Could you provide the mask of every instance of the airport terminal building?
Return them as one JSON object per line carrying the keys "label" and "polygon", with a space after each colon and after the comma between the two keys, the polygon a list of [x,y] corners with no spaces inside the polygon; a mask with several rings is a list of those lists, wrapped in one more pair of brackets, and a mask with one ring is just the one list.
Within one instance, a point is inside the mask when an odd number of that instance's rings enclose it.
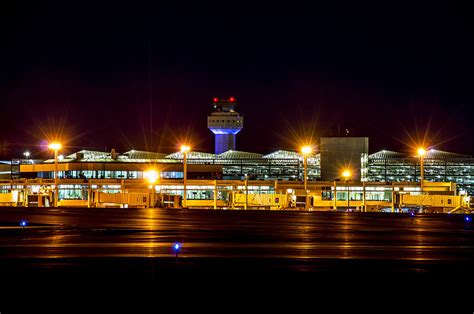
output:
{"label": "airport terminal building", "polygon": [[[251,180],[303,181],[303,155],[295,151],[280,150],[267,154],[229,150],[219,154],[200,152],[189,152],[187,157],[188,179]],[[66,156],[58,161],[58,178],[87,179],[143,179],[143,172],[152,168],[160,172],[160,179],[183,179],[183,156],[181,152],[169,154],[133,150],[120,154],[114,151],[106,152],[82,150]],[[354,173],[353,181],[368,182],[420,182],[420,158],[393,151],[383,150],[370,154],[355,147],[356,155],[350,148],[343,152],[336,145],[336,154],[321,144],[325,150],[308,157],[308,181],[341,181],[340,174],[335,167],[350,168]],[[426,181],[437,182],[455,182],[459,189],[467,191],[471,196],[474,192],[474,157],[431,149],[424,158],[424,177]],[[9,171],[4,171],[4,178],[54,178],[54,158],[42,161],[24,159],[12,160]],[[352,138],[323,138],[322,142],[329,141],[347,143]],[[365,138],[354,138],[355,141],[362,142],[362,146],[367,147]],[[336,155],[337,161],[332,160]],[[326,167],[331,168],[325,172]]]}
{"label": "airport terminal building", "polygon": [[[255,208],[260,207],[280,209],[292,207],[328,210],[357,208],[357,210],[406,210],[407,206],[434,206],[443,212],[471,206],[468,195],[474,195],[473,182],[474,157],[430,149],[424,157],[424,188],[420,186],[420,158],[386,150],[368,154],[368,138],[322,138],[317,152],[307,157],[308,190],[303,189],[305,156],[296,151],[280,150],[267,154],[229,150],[222,153],[187,152],[187,189],[184,180],[184,157],[181,151],[169,154],[132,150],[124,153],[83,150],[58,158],[57,167],[54,159],[40,160],[24,159],[14,159],[1,165],[2,177],[0,181],[0,205],[25,206],[50,206],[56,192],[54,174],[58,172],[57,193],[59,206],[80,206],[93,207],[110,206],[181,207],[186,194],[186,207],[211,208]],[[147,181],[146,174],[151,168],[157,172],[158,180],[151,186]],[[351,169],[353,176],[349,179],[341,177],[342,169]]]}
{"label": "airport terminal building", "polygon": [[[236,100],[232,97],[225,100],[214,98],[213,111],[208,117],[208,127],[215,137],[215,153],[187,151],[185,157],[182,152],[167,153],[132,150],[120,153],[113,149],[109,152],[92,150],[82,150],[63,155],[53,159],[41,160],[30,159],[28,154],[23,158],[0,162],[0,203],[13,203],[32,204],[30,197],[44,198],[50,200],[53,195],[65,204],[96,206],[100,203],[112,203],[125,204],[141,202],[148,206],[154,206],[156,194],[162,197],[177,196],[196,201],[196,206],[208,206],[211,201],[215,207],[237,206],[242,203],[241,192],[245,190],[245,205],[249,194],[260,197],[258,204],[277,202],[280,207],[283,199],[306,197],[304,206],[328,206],[336,209],[341,201],[348,209],[350,201],[359,202],[364,209],[369,201],[384,202],[394,208],[396,200],[399,204],[409,202],[419,204],[427,200],[408,200],[408,197],[433,193],[458,196],[474,195],[474,157],[430,148],[423,157],[385,150],[369,154],[369,139],[365,137],[321,137],[317,149],[304,155],[298,151],[280,150],[264,154],[236,150],[236,136],[243,128],[243,116],[235,111]],[[147,183],[146,172],[153,169],[158,179],[151,192]],[[421,161],[423,163],[425,188],[421,183]],[[265,194],[273,194],[273,201],[264,198]],[[185,166],[189,188],[185,184]],[[449,201],[433,199],[429,203]],[[458,201],[449,200],[451,208]],[[308,177],[303,185],[305,169]],[[128,199],[118,200],[119,194]],[[343,177],[343,170],[350,176]]]}
{"label": "airport terminal building", "polygon": [[[215,139],[215,152],[211,153],[191,151],[187,153],[187,173],[189,179],[250,180],[302,181],[304,174],[304,156],[298,151],[279,150],[265,154],[236,150],[237,136],[244,127],[244,117],[236,111],[237,100],[233,97],[227,98],[213,98],[211,112],[207,117],[207,124]],[[152,168],[160,172],[160,179],[183,179],[183,156],[182,152],[167,153],[132,150],[120,154],[113,149],[109,152],[84,150],[64,155],[59,162],[58,170],[54,166],[54,160],[13,159],[0,165],[0,178],[10,179],[29,178],[54,178],[54,171],[58,171],[59,178],[81,179],[113,179],[136,180],[143,179],[143,172]],[[307,180],[312,181],[340,181],[343,169],[349,169],[351,173],[350,180],[358,182],[420,182],[420,158],[392,151],[384,150],[369,154],[369,137],[322,137],[317,145],[318,149],[307,157]],[[424,179],[428,181],[441,182],[455,182],[459,188],[473,194],[473,181],[474,157],[431,149],[424,157]]]}

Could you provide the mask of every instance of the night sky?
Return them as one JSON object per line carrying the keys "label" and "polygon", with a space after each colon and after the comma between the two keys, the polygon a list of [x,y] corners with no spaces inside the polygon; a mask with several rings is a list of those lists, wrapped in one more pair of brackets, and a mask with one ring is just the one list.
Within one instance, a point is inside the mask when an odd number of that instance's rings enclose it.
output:
{"label": "night sky", "polygon": [[350,136],[368,136],[371,153],[383,148],[406,151],[416,142],[424,140],[435,148],[473,155],[474,71],[473,12],[466,3],[452,1],[436,2],[396,1],[352,2],[330,1],[330,5],[298,5],[292,1],[286,4],[249,5],[239,1],[208,5],[198,1],[193,5],[176,1],[160,1],[153,5],[141,3],[99,5],[95,2],[79,1],[44,2],[32,4],[16,0],[14,7],[0,4],[0,158],[18,157],[27,148],[38,158],[43,141],[57,137],[67,145],[66,152],[71,153],[83,148],[101,150],[115,148],[121,152],[131,149],[176,152],[179,142],[189,141],[195,150],[214,152],[213,137],[206,124],[213,97],[237,97],[237,110],[245,116],[244,130],[237,136],[237,149],[267,153],[277,149],[296,149],[301,142],[315,140],[321,136],[343,135],[348,128]]}

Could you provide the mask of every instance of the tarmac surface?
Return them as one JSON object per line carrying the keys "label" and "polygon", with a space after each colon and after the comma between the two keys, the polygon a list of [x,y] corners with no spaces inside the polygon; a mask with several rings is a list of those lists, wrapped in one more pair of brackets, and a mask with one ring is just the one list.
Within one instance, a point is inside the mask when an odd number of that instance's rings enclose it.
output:
{"label": "tarmac surface", "polygon": [[372,285],[367,293],[384,293],[379,288],[391,282],[403,283],[413,292],[418,287],[439,289],[441,280],[447,284],[441,288],[447,291],[466,283],[472,283],[474,259],[474,231],[472,217],[466,215],[424,214],[356,213],[232,210],[143,209],[55,208],[0,208],[0,275],[4,284],[30,286],[39,283],[57,284],[66,287],[76,283],[99,283],[113,285],[117,283],[150,283],[197,278],[201,282],[265,281],[275,283],[275,287],[280,287],[283,279],[292,281],[295,285],[302,281],[309,282],[316,287],[323,285],[329,289],[352,291],[364,283]]}

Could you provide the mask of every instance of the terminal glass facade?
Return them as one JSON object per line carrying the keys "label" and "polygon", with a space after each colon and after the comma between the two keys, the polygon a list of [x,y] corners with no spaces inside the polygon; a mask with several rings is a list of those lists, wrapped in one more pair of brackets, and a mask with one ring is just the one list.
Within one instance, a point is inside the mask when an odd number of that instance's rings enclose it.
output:
{"label": "terminal glass facade", "polygon": [[[459,189],[467,191],[470,195],[474,194],[474,158],[468,156],[435,150],[429,150],[423,162],[424,176],[425,181],[440,182],[452,182],[456,183]],[[383,150],[369,156],[368,181],[375,182],[420,182],[421,176],[421,165],[419,157],[411,156],[408,157],[400,153]]]}

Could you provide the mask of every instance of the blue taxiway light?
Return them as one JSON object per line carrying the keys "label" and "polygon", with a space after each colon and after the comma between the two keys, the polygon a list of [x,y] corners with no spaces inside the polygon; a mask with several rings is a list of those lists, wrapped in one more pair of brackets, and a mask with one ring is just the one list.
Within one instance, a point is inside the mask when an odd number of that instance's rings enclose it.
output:
{"label": "blue taxiway light", "polygon": [[181,244],[179,243],[175,243],[173,246],[173,247],[175,251],[176,260],[178,257],[178,253],[181,246]]}
{"label": "blue taxiway light", "polygon": [[415,215],[412,211],[411,214],[411,216],[414,216]]}
{"label": "blue taxiway light", "polygon": [[472,219],[468,216],[466,216],[465,219],[466,222],[468,222]]}
{"label": "blue taxiway light", "polygon": [[19,225],[23,227],[27,226],[28,222],[25,220],[21,220],[19,224]]}

